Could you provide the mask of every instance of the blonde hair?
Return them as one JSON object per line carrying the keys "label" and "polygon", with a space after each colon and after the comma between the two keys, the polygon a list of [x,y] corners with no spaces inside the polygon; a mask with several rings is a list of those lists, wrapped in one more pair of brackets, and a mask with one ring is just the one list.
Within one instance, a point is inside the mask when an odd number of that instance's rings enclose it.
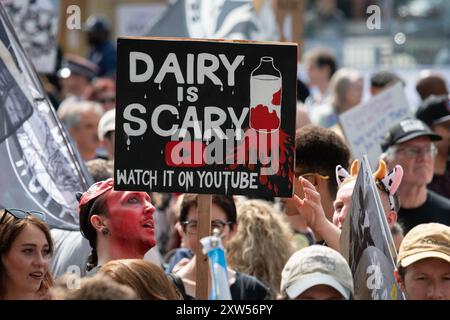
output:
{"label": "blonde hair", "polygon": [[238,226],[236,235],[227,243],[227,260],[229,265],[237,271],[254,276],[271,287],[275,295],[279,293],[281,277],[281,272],[285,264],[291,255],[295,250],[292,242],[293,234],[289,226],[280,213],[275,210],[269,203],[261,200],[250,200],[241,204],[238,208]]}
{"label": "blonde hair", "polygon": [[115,260],[107,262],[100,270],[100,272],[109,276],[117,282],[131,287],[137,294],[140,299],[147,300],[178,300],[182,298],[175,286],[169,279],[161,268],[154,264],[148,261],[140,259],[123,259],[121,260]]}

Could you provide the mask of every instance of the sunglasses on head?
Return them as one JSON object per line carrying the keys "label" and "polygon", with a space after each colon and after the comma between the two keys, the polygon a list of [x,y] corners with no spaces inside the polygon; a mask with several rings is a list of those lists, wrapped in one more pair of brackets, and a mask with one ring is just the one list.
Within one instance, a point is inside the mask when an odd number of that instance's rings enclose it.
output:
{"label": "sunglasses on head", "polygon": [[29,215],[31,215],[45,222],[46,221],[46,217],[44,213],[37,211],[33,210],[25,211],[26,210],[11,208],[13,209],[4,209],[4,212],[0,220],[0,224],[3,223],[7,213],[13,216],[18,219],[23,219],[27,217]]}

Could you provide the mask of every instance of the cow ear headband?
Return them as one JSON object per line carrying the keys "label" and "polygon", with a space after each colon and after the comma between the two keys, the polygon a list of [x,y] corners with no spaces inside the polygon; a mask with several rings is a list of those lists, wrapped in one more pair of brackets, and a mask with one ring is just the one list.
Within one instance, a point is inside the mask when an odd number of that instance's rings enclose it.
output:
{"label": "cow ear headband", "polygon": [[351,174],[348,173],[345,168],[344,168],[340,165],[336,165],[336,178],[339,189],[344,182],[344,181],[348,181],[352,179],[349,178],[353,178],[356,179],[357,174],[359,170],[359,165],[358,160],[354,160],[351,166],[351,171],[350,169]]}
{"label": "cow ear headband", "polygon": [[390,209],[395,211],[394,195],[397,191],[402,180],[403,174],[403,170],[400,165],[396,165],[393,170],[386,174],[387,171],[386,164],[383,160],[380,160],[378,170],[374,173],[374,177],[377,184],[379,186],[387,193],[389,199]]}
{"label": "cow ear headband", "polygon": [[[395,206],[394,195],[397,191],[402,179],[403,175],[403,170],[400,165],[396,165],[388,174],[386,164],[383,160],[380,160],[378,168],[374,174],[373,174],[376,184],[387,194],[389,199],[390,209],[395,211]],[[336,168],[336,178],[339,189],[344,182],[351,180],[350,178],[356,178],[359,168],[358,161],[354,160],[351,166],[351,175],[339,164]]]}

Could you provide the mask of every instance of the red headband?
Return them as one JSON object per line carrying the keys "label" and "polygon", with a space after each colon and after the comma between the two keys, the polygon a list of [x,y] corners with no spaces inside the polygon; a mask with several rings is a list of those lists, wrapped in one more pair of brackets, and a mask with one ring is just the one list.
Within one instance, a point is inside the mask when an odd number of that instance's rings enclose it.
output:
{"label": "red headband", "polygon": [[102,181],[100,181],[92,185],[91,186],[86,192],[84,192],[79,202],[79,207],[98,197],[106,192],[114,188],[114,182],[113,178],[109,178],[109,179]]}

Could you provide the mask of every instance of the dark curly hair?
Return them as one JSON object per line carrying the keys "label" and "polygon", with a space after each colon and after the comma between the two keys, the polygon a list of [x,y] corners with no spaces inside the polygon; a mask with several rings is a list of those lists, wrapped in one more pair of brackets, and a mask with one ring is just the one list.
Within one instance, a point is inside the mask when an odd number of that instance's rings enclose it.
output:
{"label": "dark curly hair", "polygon": [[300,175],[309,172],[319,173],[319,174],[330,177],[329,189],[332,195],[336,195],[337,191],[337,183],[335,177],[335,169],[337,165],[342,165],[347,171],[350,160],[350,150],[344,141],[332,130],[312,125],[307,125],[297,130],[295,142],[296,150],[296,175]]}

